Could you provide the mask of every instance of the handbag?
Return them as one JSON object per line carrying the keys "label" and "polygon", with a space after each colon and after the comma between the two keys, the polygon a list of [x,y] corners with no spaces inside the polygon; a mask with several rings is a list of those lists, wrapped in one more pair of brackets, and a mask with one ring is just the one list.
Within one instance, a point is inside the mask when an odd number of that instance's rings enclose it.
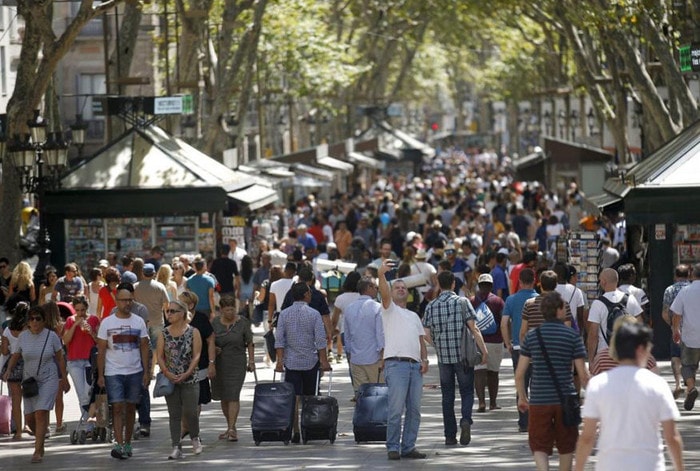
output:
{"label": "handbag", "polygon": [[[31,398],[37,396],[39,393],[39,385],[35,377],[29,377],[21,382],[22,392],[23,398]],[[39,364],[37,370],[36,376],[40,375],[39,374],[44,352],[47,344],[49,335],[48,329],[44,345],[41,352]]]}
{"label": "handbag", "polygon": [[462,335],[460,343],[460,361],[464,368],[472,368],[482,363],[483,359],[482,353],[478,347],[474,336],[467,323],[466,315],[467,305],[466,306],[467,301],[464,297],[459,299],[463,304],[462,315],[464,323],[462,330]]}
{"label": "handbag", "polygon": [[541,328],[537,328],[536,333],[540,347],[553,380],[562,408],[562,421],[565,426],[570,427],[577,427],[581,422],[580,400],[576,393],[564,395],[561,389],[554,369],[552,365],[545,347],[540,329]]}
{"label": "handbag", "polygon": [[109,410],[107,394],[105,389],[100,389],[98,393],[95,396],[96,423],[96,427],[105,428],[109,425]]}
{"label": "handbag", "polygon": [[275,345],[275,338],[274,333],[272,329],[264,334],[264,338],[268,354],[272,362],[276,362],[277,359]]}
{"label": "handbag", "polygon": [[159,372],[156,377],[156,380],[153,392],[153,397],[155,398],[164,396],[168,396],[174,392],[175,385],[161,372]]}

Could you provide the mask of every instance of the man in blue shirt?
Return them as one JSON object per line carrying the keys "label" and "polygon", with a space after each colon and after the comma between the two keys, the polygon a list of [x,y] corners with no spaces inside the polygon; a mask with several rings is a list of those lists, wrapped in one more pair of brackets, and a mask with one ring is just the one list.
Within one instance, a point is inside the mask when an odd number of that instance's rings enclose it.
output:
{"label": "man in blue shirt", "polygon": [[198,298],[198,303],[194,310],[209,314],[212,319],[215,313],[216,307],[214,299],[214,293],[216,285],[215,278],[206,272],[206,263],[202,258],[194,261],[195,274],[188,278],[186,285],[188,289],[196,294]]}
{"label": "man in blue shirt", "polygon": [[357,286],[360,297],[348,305],[344,311],[344,345],[351,367],[351,376],[355,394],[361,385],[367,383],[384,382],[381,369],[384,344],[384,333],[381,315],[381,304],[375,300],[378,290],[377,286],[370,277],[362,277]]}
{"label": "man in blue shirt", "polygon": [[326,352],[326,339],[324,326],[318,311],[312,308],[308,304],[311,299],[311,290],[305,282],[297,282],[290,289],[294,302],[291,306],[281,311],[275,334],[275,346],[277,354],[276,372],[285,372],[285,382],[291,383],[294,387],[297,399],[293,425],[294,431],[292,442],[299,443],[300,439],[298,413],[301,396],[316,394],[317,374],[319,367],[325,371],[331,371]]}
{"label": "man in blue shirt", "polygon": [[499,251],[496,255],[496,263],[490,273],[493,279],[492,293],[506,301],[509,295],[508,278],[505,271],[506,264],[508,259],[507,250],[506,253]]}
{"label": "man in blue shirt", "polygon": [[[501,332],[503,336],[505,346],[511,354],[514,372],[516,370],[520,356],[520,346],[519,335],[522,319],[522,312],[526,301],[531,298],[538,296],[534,288],[535,282],[535,272],[530,268],[525,268],[521,270],[519,277],[519,284],[520,288],[518,292],[510,296],[506,300],[502,315],[501,324]],[[528,413],[518,411],[519,416],[518,421],[518,427],[520,432],[526,432],[528,427]],[[529,384],[531,371],[528,369],[525,378],[525,389],[527,390]]]}

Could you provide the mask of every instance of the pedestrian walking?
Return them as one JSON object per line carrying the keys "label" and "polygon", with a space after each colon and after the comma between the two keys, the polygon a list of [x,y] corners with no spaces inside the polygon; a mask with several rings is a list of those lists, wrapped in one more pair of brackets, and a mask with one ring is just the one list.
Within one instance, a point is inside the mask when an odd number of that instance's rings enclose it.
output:
{"label": "pedestrian walking", "polygon": [[[564,324],[566,304],[559,293],[552,291],[542,296],[540,307],[544,322],[541,326],[528,332],[521,345],[521,354],[515,376],[518,395],[518,407],[522,412],[529,411],[529,421],[528,428],[530,448],[538,471],[549,470],[549,457],[552,453],[555,443],[559,454],[559,469],[565,471],[571,468],[578,435],[578,427],[564,425],[561,396],[575,394],[571,364],[573,362],[582,384],[586,385],[588,376],[584,362],[586,354],[581,337],[572,329]],[[532,363],[532,376],[529,398],[525,388],[525,373]]]}
{"label": "pedestrian walking", "polygon": [[460,361],[460,344],[464,325],[471,330],[482,353],[482,361],[485,366],[489,359],[489,353],[479,330],[475,323],[475,311],[467,299],[459,296],[454,292],[455,280],[454,272],[442,271],[437,276],[440,292],[436,298],[427,305],[423,321],[426,341],[434,345],[437,353],[442,400],[442,410],[445,441],[445,445],[457,445],[457,422],[454,410],[455,398],[455,376],[459,387],[461,410],[459,425],[460,435],[459,443],[465,447],[471,440],[472,411],[474,400],[474,382],[475,374],[474,367],[465,367]]}

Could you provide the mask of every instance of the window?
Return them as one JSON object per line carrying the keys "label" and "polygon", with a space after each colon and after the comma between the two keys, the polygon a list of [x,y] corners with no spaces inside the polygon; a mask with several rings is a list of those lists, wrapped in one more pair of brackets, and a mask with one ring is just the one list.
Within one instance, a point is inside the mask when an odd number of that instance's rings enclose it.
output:
{"label": "window", "polygon": [[80,74],[78,77],[78,93],[76,106],[77,112],[82,113],[84,120],[88,123],[87,138],[99,138],[103,137],[104,131],[104,118],[101,101],[94,99],[95,95],[104,95],[106,92],[106,85],[105,74]]}

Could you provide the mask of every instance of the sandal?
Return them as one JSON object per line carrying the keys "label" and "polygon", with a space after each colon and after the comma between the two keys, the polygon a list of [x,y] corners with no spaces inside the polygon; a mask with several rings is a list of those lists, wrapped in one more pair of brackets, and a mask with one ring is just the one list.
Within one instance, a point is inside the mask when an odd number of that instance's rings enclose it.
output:
{"label": "sandal", "polygon": [[31,463],[40,463],[42,462],[42,458],[41,454],[37,453],[32,454]]}
{"label": "sandal", "polygon": [[221,440],[224,440],[228,438],[229,434],[229,430],[226,430],[226,431],[220,434],[219,434],[218,438]]}
{"label": "sandal", "polygon": [[25,433],[31,436],[34,436],[34,433],[29,426],[25,425],[23,429],[23,433]]}
{"label": "sandal", "polygon": [[228,431],[228,441],[233,442],[237,442],[238,440],[237,431],[234,429],[232,429]]}

